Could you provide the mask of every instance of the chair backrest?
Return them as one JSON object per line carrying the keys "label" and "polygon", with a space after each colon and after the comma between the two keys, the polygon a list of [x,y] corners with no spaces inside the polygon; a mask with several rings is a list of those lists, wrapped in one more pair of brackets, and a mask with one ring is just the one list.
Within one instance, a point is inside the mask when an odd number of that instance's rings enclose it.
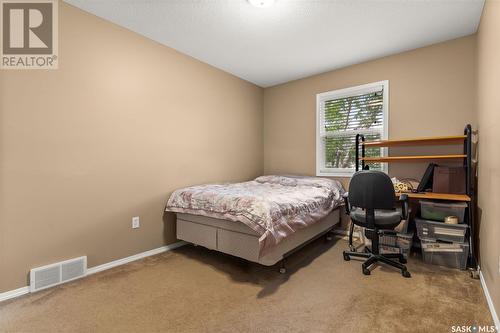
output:
{"label": "chair backrest", "polygon": [[361,208],[368,210],[381,209],[395,209],[395,192],[393,184],[388,175],[381,171],[369,170],[356,172],[350,181],[348,198],[350,206]]}

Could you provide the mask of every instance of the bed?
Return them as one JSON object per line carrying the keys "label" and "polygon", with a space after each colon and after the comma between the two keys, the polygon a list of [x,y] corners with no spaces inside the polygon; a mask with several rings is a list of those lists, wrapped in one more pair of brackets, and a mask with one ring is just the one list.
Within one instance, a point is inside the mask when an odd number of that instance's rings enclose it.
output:
{"label": "bed", "polygon": [[339,181],[323,178],[300,176],[279,176],[272,175],[258,177],[251,181],[239,183],[201,185],[184,188],[174,191],[167,202],[165,210],[177,213],[177,238],[198,245],[268,266],[274,265],[285,258],[291,252],[312,240],[331,231],[340,221],[340,207],[343,203],[342,196],[344,189]]}

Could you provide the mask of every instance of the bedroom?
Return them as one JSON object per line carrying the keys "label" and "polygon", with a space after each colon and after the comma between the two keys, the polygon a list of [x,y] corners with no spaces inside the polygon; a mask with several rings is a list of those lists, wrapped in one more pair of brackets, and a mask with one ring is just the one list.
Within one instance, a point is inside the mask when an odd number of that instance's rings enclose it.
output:
{"label": "bedroom", "polygon": [[[500,302],[498,198],[498,160],[493,137],[498,120],[500,6],[497,1],[276,1],[267,8],[256,8],[246,0],[190,1],[55,1],[54,29],[57,69],[0,69],[1,148],[0,153],[0,331],[20,332],[59,331],[365,331],[451,331],[454,326],[497,325]],[[281,260],[268,267],[202,246],[184,245],[178,237],[176,214],[164,211],[168,200],[175,190],[202,184],[241,183],[272,175],[318,176],[318,95],[371,84],[385,87],[383,132],[390,140],[461,135],[466,125],[472,124],[477,185],[477,212],[476,253],[482,279],[471,279],[469,272],[424,263],[418,248],[413,248],[407,266],[412,278],[405,279],[397,269],[377,263],[368,277],[361,272],[362,260],[343,261],[342,252],[349,249],[347,238],[350,223],[341,200],[336,208],[342,222],[332,221],[335,229],[330,241],[315,240],[286,257],[284,274],[280,274]],[[79,257],[86,257],[84,278],[30,293],[30,270]],[[429,163],[393,163],[382,165],[391,177],[421,179]],[[389,155],[449,154],[450,147],[391,147]],[[320,177],[341,182],[347,192],[351,178],[340,174]],[[363,240],[357,232],[356,246]]]}

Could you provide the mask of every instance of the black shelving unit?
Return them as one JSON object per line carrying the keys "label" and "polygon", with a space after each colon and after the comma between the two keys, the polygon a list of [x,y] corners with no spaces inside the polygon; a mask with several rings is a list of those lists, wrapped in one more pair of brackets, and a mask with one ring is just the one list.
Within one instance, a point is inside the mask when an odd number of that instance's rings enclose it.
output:
{"label": "black shelving unit", "polygon": [[[472,155],[472,126],[469,124],[465,126],[463,135],[393,140],[366,141],[364,135],[360,134],[356,134],[355,149],[355,165],[356,171],[369,169],[368,163],[379,162],[420,162],[440,160],[463,160],[463,165],[466,172],[466,194],[462,195],[441,193],[408,193],[409,198],[418,199],[451,200],[467,202],[467,223],[469,227],[467,237],[469,243],[468,268],[477,271],[477,257],[475,249],[475,196]],[[458,145],[463,143],[463,154],[445,155],[426,155],[410,156],[366,157],[366,147],[373,147],[415,146],[434,145]],[[352,237],[353,227],[351,223],[350,238],[350,245],[352,248]]]}

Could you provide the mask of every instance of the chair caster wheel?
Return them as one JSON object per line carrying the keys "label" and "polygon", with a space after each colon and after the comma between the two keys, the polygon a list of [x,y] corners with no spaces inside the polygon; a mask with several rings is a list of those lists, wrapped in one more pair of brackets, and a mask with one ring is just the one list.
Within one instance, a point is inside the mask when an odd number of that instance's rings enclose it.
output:
{"label": "chair caster wheel", "polygon": [[344,254],[343,257],[345,261],[350,261],[350,256],[346,254]]}
{"label": "chair caster wheel", "polygon": [[402,258],[399,259],[399,262],[402,264],[406,264],[407,263],[407,259],[406,259],[402,257]]}
{"label": "chair caster wheel", "polygon": [[406,278],[411,278],[411,275],[409,271],[405,270],[402,271],[402,276]]}
{"label": "chair caster wheel", "polygon": [[365,268],[363,267],[362,271],[364,275],[370,275],[371,273],[371,271],[367,268]]}
{"label": "chair caster wheel", "polygon": [[285,274],[286,273],[286,269],[284,268],[280,268],[279,271],[280,274]]}

